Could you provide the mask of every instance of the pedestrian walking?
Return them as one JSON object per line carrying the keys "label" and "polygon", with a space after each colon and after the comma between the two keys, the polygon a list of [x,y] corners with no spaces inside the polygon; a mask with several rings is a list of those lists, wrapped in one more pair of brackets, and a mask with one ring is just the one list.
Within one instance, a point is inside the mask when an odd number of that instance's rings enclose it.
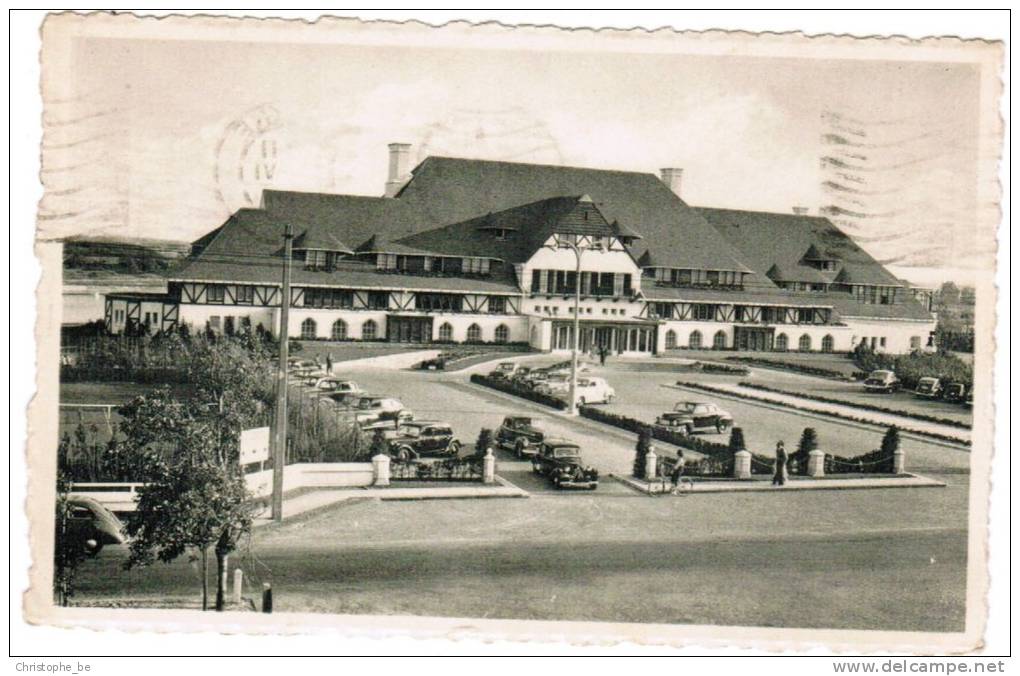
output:
{"label": "pedestrian walking", "polygon": [[773,486],[781,486],[785,485],[787,477],[787,468],[788,456],[785,449],[785,445],[783,441],[779,441],[776,446],[775,457],[775,471],[772,483]]}
{"label": "pedestrian walking", "polygon": [[676,462],[670,475],[672,486],[671,495],[677,495],[679,484],[684,472],[685,459],[682,450],[678,450]]}
{"label": "pedestrian walking", "polygon": [[327,353],[326,358],[326,369],[328,373],[332,375],[333,367],[333,361],[331,353]]}
{"label": "pedestrian walking", "polygon": [[605,366],[608,351],[605,345],[600,345],[598,350],[600,362],[600,366]]}

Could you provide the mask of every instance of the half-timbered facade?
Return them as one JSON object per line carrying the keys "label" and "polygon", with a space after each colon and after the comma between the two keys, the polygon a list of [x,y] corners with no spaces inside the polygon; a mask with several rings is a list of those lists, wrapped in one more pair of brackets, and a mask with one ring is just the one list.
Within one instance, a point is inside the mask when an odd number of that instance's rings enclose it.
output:
{"label": "half-timbered facade", "polygon": [[864,340],[879,350],[902,352],[929,347],[934,318],[912,298],[905,286],[827,220],[803,216],[692,208],[653,174],[428,157],[402,187],[392,175],[387,198],[266,191],[260,209],[240,209],[226,223],[194,243],[192,257],[169,275],[166,295],[110,295],[105,302],[109,330],[167,330],[181,322],[225,333],[247,324],[279,332],[284,229],[289,224],[293,235],[290,335],[308,340],[380,340],[415,343],[527,343],[540,350],[568,350],[573,346],[574,302],[578,305],[579,344],[587,352],[604,346],[616,354],[645,354],[687,349],[846,351]]}

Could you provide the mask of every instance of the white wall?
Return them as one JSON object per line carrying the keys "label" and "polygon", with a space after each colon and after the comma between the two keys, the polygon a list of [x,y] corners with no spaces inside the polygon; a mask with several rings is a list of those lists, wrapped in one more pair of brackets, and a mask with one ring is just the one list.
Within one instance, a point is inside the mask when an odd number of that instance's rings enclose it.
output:
{"label": "white wall", "polygon": [[[585,251],[582,256],[581,272],[620,273],[628,273],[632,275],[632,289],[636,291],[640,290],[641,270],[625,251]],[[532,271],[536,269],[545,270],[553,270],[576,271],[577,261],[575,254],[570,249],[556,249],[542,247],[523,266],[523,272],[519,282],[524,291],[530,291],[531,285]]]}
{"label": "white wall", "polygon": [[[671,320],[665,322],[659,327],[658,344],[660,353],[666,351],[666,332],[672,330],[676,333],[677,339],[676,344],[678,349],[689,347],[690,335],[695,331],[701,331],[701,349],[713,349],[714,337],[719,330],[726,334],[726,349],[734,348],[735,325],[731,323],[686,321]],[[827,334],[833,337],[833,352],[845,352],[851,349],[851,331],[847,326],[827,325],[808,325],[784,324],[774,325],[776,338],[781,334],[787,335],[788,351],[798,351],[800,337],[805,334],[811,337],[811,351],[820,351],[823,339]]]}
{"label": "white wall", "polygon": [[[288,318],[288,335],[293,338],[301,338],[301,325],[306,319],[311,318],[316,322],[316,337],[322,339],[330,339],[334,322],[338,319],[343,319],[347,325],[347,339],[362,339],[363,326],[366,321],[373,320],[376,325],[376,340],[382,340],[386,339],[386,323],[387,311],[366,311],[302,308],[291,308]],[[273,323],[274,329],[279,321],[274,319]],[[273,310],[278,313],[278,309]]]}
{"label": "white wall", "polygon": [[191,325],[192,330],[204,330],[206,324],[210,317],[216,316],[220,317],[220,326],[222,331],[227,316],[234,317],[235,328],[240,328],[240,319],[246,317],[250,318],[253,331],[260,322],[267,331],[275,326],[275,309],[256,306],[232,305],[211,305],[182,303],[179,307],[179,323],[186,323]]}
{"label": "white wall", "polygon": [[[876,351],[893,354],[904,354],[912,351],[911,338],[916,337],[920,339],[920,345],[922,350],[926,349],[929,333],[935,330],[936,321],[874,320],[848,318],[844,317],[843,321],[847,324],[851,340],[848,350],[852,349],[864,338],[868,338],[871,345],[870,337],[876,337],[875,346]],[[885,346],[881,344],[881,338],[885,338]]]}
{"label": "white wall", "polygon": [[496,328],[501,324],[506,326],[508,330],[508,342],[525,342],[529,341],[528,330],[528,318],[520,315],[464,314],[460,313],[430,312],[428,316],[433,317],[432,340],[439,340],[439,332],[441,324],[448,323],[452,326],[452,340],[456,342],[465,342],[467,331],[471,324],[477,324],[481,330],[481,341],[486,342],[494,342]]}

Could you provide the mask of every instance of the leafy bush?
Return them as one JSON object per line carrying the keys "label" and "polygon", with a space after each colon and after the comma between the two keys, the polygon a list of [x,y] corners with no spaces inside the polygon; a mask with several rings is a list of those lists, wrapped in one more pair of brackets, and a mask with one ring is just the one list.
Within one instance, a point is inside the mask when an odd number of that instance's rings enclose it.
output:
{"label": "leafy bush", "polygon": [[735,357],[727,357],[728,360],[754,365],[792,371],[810,375],[843,380],[847,379],[846,374],[842,371],[781,360],[756,357]]}
{"label": "leafy bush", "polygon": [[651,446],[651,429],[647,426],[642,428],[639,432],[635,449],[635,454],[632,473],[635,478],[644,479],[645,477],[647,465],[647,455]]}
{"label": "leafy bush", "polygon": [[795,474],[807,475],[808,461],[810,452],[818,448],[818,441],[816,429],[807,426],[803,431],[798,444],[797,450],[790,458]]}
{"label": "leafy bush", "polygon": [[494,446],[494,437],[491,429],[487,428],[482,428],[480,431],[475,443],[475,455],[482,456],[486,455],[487,451]]}
{"label": "leafy bush", "polygon": [[904,387],[914,390],[922,377],[937,377],[950,382],[961,382],[971,387],[973,383],[973,370],[971,366],[952,354],[946,353],[924,353],[918,352],[907,355],[894,355],[875,353],[867,349],[854,353],[855,364],[863,371],[870,372],[876,370],[894,370]]}

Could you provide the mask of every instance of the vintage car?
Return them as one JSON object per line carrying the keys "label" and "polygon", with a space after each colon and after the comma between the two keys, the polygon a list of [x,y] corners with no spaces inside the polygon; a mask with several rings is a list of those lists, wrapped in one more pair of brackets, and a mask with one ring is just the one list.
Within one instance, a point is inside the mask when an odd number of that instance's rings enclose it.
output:
{"label": "vintage car", "polygon": [[615,389],[602,378],[598,377],[583,377],[577,379],[577,384],[575,393],[577,405],[582,406],[587,404],[604,403],[611,403],[616,394]]}
{"label": "vintage car", "polygon": [[919,398],[930,399],[936,399],[941,397],[943,385],[939,378],[931,377],[924,377],[919,379],[914,392],[915,396]]}
{"label": "vintage car", "polygon": [[513,378],[519,366],[514,362],[505,361],[507,362],[500,362],[495,370],[490,373],[490,377],[501,378],[506,378],[508,379]]}
{"label": "vintage car", "polygon": [[496,433],[496,441],[499,446],[514,451],[518,458],[535,455],[538,450],[538,446],[545,437],[544,431],[535,426],[531,417],[523,416],[506,416]]}
{"label": "vintage car", "polygon": [[512,381],[520,383],[526,382],[532,371],[531,367],[523,366],[518,366],[510,378]]}
{"label": "vintage car", "polygon": [[328,376],[319,379],[315,384],[314,388],[325,393],[363,394],[363,390],[356,382],[335,377],[336,376]]}
{"label": "vintage car", "polygon": [[565,394],[569,391],[570,379],[569,373],[557,373],[555,374],[545,374],[544,378],[537,380],[533,380],[533,386],[535,390],[540,393],[554,396]]}
{"label": "vintage car", "polygon": [[864,382],[864,387],[867,392],[875,392],[890,393],[896,391],[900,386],[900,381],[894,372],[887,370],[876,370],[871,372]]}
{"label": "vintage car", "polygon": [[701,402],[680,402],[674,405],[673,410],[662,414],[656,418],[655,425],[678,433],[685,436],[697,431],[710,430],[722,434],[733,425],[733,416],[713,403]]}
{"label": "vintage car", "polygon": [[310,388],[315,387],[318,382],[330,376],[325,371],[316,369],[305,371],[295,371],[290,373],[289,378],[291,384],[295,384]]}
{"label": "vintage car", "polygon": [[67,539],[72,547],[81,549],[91,556],[97,555],[106,544],[125,544],[128,539],[126,530],[122,522],[109,509],[93,498],[73,494],[66,497],[66,520],[61,524],[59,503],[57,510],[57,537]]}
{"label": "vintage car", "polygon": [[454,436],[451,426],[447,423],[431,421],[406,421],[399,424],[394,434],[387,437],[390,455],[401,462],[426,457],[458,457],[462,445]]}
{"label": "vintage car", "polygon": [[388,423],[391,427],[395,427],[404,422],[413,420],[413,413],[405,408],[401,401],[395,398],[369,395],[363,395],[350,401],[349,406],[353,412],[355,422],[363,427],[377,423]]}
{"label": "vintage car", "polygon": [[580,448],[577,444],[563,439],[547,438],[540,443],[537,454],[532,459],[533,470],[536,474],[547,477],[557,488],[584,488],[592,490],[597,488],[599,475],[596,469],[583,463]]}
{"label": "vintage car", "polygon": [[943,390],[942,397],[945,401],[955,403],[962,403],[966,401],[968,394],[968,386],[964,383],[954,382],[948,384]]}
{"label": "vintage car", "polygon": [[424,360],[417,365],[417,369],[430,371],[441,370],[445,370],[445,367],[448,360],[448,355],[441,353],[435,357]]}

